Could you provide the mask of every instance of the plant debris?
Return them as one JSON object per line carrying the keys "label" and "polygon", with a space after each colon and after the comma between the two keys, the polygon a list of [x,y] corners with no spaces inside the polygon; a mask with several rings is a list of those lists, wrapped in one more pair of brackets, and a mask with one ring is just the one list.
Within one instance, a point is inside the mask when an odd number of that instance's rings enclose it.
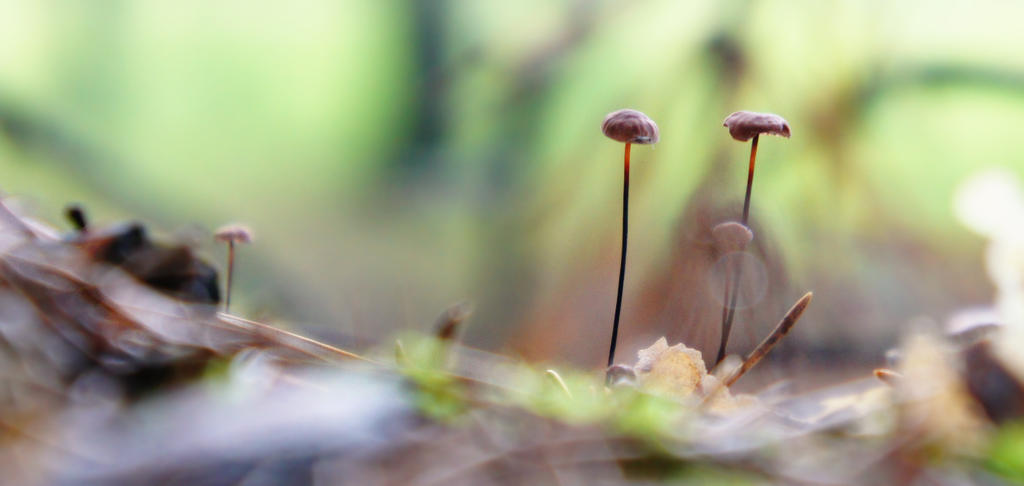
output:
{"label": "plant debris", "polygon": [[350,351],[272,325],[218,312],[210,304],[175,298],[92,251],[78,240],[55,237],[45,226],[12,213],[4,205],[0,219],[0,358],[3,374],[0,402],[0,462],[7,483],[27,485],[154,484],[450,484],[651,483],[670,479],[693,483],[778,484],[953,484],[970,477],[990,482],[1021,477],[1023,471],[1015,455],[1024,436],[1013,424],[1019,418],[1020,388],[996,386],[1017,376],[980,343],[966,349],[942,336],[916,335],[907,339],[897,371],[888,371],[886,384],[870,376],[800,395],[777,391],[734,394],[724,365],[719,376],[707,372],[700,352],[662,338],[639,352],[636,364],[610,367],[608,388],[593,372],[540,367],[458,344],[447,330],[468,316],[467,306],[455,306],[444,313],[438,336],[409,334],[367,350]]}

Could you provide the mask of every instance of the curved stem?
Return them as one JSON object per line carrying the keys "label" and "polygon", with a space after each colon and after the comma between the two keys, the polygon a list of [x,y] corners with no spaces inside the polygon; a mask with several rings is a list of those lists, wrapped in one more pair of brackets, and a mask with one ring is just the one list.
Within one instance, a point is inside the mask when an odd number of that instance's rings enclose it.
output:
{"label": "curved stem", "polygon": [[627,250],[628,213],[629,180],[630,158],[630,153],[631,143],[625,143],[624,166],[623,212],[622,223],[622,235],[621,254],[617,293],[612,334],[608,359],[608,364],[609,368],[613,364],[617,341],[624,284],[624,279]]}
{"label": "curved stem", "polygon": [[[735,261],[733,264],[731,282],[732,283],[731,290],[727,289],[726,298],[723,302],[723,306],[726,306],[722,326],[721,340],[715,364],[716,367],[724,358],[737,304],[739,289],[739,283],[741,275],[742,261]],[[727,285],[731,280],[727,278]]]}
{"label": "curved stem", "polygon": [[[740,261],[735,261],[732,279],[726,278],[726,290],[723,302],[723,316],[720,344],[715,363],[716,367],[724,359],[727,345],[734,317],[738,294],[742,266]],[[755,135],[752,139],[748,170],[748,175],[743,210],[741,222],[744,226],[748,225],[749,212],[759,135]],[[731,279],[731,292],[729,289]]]}
{"label": "curved stem", "polygon": [[[728,315],[729,306],[727,305],[730,299],[731,283],[731,274],[730,276],[727,267],[726,272],[724,289],[722,301],[722,320],[723,326],[727,319]],[[718,354],[721,355],[721,352]]]}
{"label": "curved stem", "polygon": [[224,312],[229,313],[231,297],[235,250],[233,241],[228,241],[228,263],[226,283],[225,307]]}

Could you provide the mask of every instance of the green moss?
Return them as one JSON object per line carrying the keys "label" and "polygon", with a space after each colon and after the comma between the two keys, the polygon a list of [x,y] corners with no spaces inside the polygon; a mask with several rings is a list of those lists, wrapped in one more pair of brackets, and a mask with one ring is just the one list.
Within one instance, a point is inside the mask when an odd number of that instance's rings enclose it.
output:
{"label": "green moss", "polygon": [[680,425],[684,423],[683,418],[686,413],[686,409],[678,403],[667,399],[631,390],[618,390],[614,397],[619,407],[618,411],[613,418],[614,427],[624,435],[656,444],[663,438],[681,433]]}
{"label": "green moss", "polygon": [[414,401],[418,409],[427,416],[437,420],[449,422],[456,419],[466,411],[468,407],[462,384],[446,370],[449,349],[447,343],[427,336],[409,335],[397,341],[402,361],[399,365],[399,370],[414,386]]}
{"label": "green moss", "polygon": [[993,437],[986,458],[985,465],[990,471],[1019,483],[1024,482],[1024,423],[1016,422],[1001,427]]}

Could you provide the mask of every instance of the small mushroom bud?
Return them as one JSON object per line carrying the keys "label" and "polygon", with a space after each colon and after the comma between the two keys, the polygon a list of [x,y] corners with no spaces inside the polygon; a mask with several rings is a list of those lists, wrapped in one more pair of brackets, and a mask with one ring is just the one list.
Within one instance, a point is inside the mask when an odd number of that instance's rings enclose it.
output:
{"label": "small mushroom bud", "polygon": [[745,142],[760,134],[767,134],[780,136],[788,138],[792,135],[787,121],[778,115],[767,113],[761,113],[746,111],[737,111],[725,118],[723,125],[728,128],[731,136],[738,141]]}
{"label": "small mushroom bud", "polygon": [[753,232],[746,226],[738,222],[731,221],[718,224],[712,230],[712,237],[716,246],[725,253],[730,252],[743,251],[753,238]]}
{"label": "small mushroom bud", "polygon": [[612,139],[623,143],[652,144],[659,142],[659,130],[657,124],[642,112],[630,109],[621,109],[607,115],[602,124],[602,133]]}
{"label": "small mushroom bud", "polygon": [[634,386],[636,382],[636,374],[633,368],[622,364],[617,364],[611,366],[606,369],[606,386],[612,387],[617,386]]}

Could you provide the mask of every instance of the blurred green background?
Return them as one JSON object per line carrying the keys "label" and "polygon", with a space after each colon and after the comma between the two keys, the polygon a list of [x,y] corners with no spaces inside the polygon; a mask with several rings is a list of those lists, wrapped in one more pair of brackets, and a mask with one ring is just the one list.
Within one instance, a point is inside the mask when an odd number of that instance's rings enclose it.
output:
{"label": "blurred green background", "polygon": [[982,264],[984,243],[955,220],[950,200],[958,182],[981,168],[1000,165],[1020,174],[1024,161],[1016,143],[1024,121],[1023,4],[1004,1],[682,1],[522,0],[222,2],[0,1],[0,185],[55,225],[65,202],[83,202],[98,223],[140,218],[172,238],[193,238],[214,261],[224,261],[208,232],[225,222],[240,221],[253,227],[258,241],[240,250],[237,309],[254,317],[292,322],[337,339],[371,343],[400,329],[426,329],[445,306],[468,299],[477,307],[464,338],[471,344],[543,359],[598,366],[608,343],[618,261],[622,146],[603,137],[598,129],[605,113],[628,106],[646,112],[662,127],[659,145],[634,148],[629,264],[620,359],[661,335],[707,343],[717,339],[713,293],[703,284],[716,256],[700,243],[707,226],[739,215],[748,146],[731,140],[720,121],[733,110],[781,113],[792,125],[793,139],[764,138],[760,147],[752,214],[768,286],[767,297],[740,316],[733,352],[745,352],[804,290],[815,290],[815,302],[781,355],[807,364],[832,356],[875,365],[911,319],[924,315],[940,322],[956,309],[989,303],[992,291]]}

